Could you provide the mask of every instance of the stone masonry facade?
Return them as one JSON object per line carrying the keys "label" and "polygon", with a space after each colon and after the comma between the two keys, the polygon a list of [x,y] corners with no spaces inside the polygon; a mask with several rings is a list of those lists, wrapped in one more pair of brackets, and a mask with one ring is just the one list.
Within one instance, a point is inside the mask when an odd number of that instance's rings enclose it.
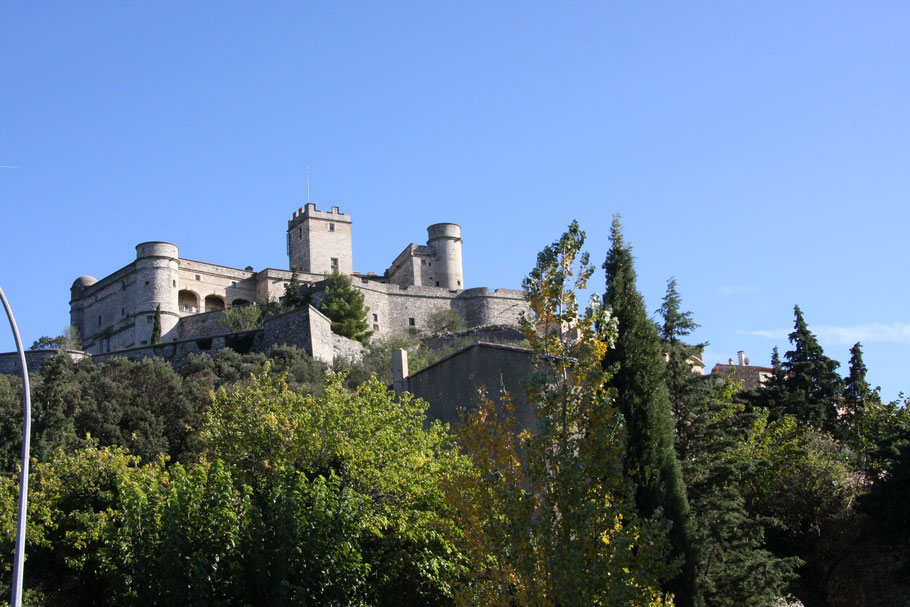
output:
{"label": "stone masonry facade", "polygon": [[[223,335],[229,332],[222,319],[225,308],[282,298],[292,277],[292,269],[267,268],[256,272],[250,267],[242,269],[182,258],[176,245],[164,242],[146,242],[136,246],[136,260],[101,280],[82,275],[71,286],[71,324],[79,330],[85,352],[97,355],[129,350],[146,350],[151,344],[155,314],[161,317],[161,343],[176,343]],[[337,206],[320,212],[313,203],[294,211],[286,232],[289,263],[301,281],[314,287],[314,302],[320,302],[325,275],[335,270],[352,276],[353,285],[364,293],[368,323],[378,338],[403,331],[426,329],[430,315],[436,310],[455,309],[461,313],[469,328],[493,325],[516,325],[520,314],[528,309],[521,291],[508,289],[464,288],[461,228],[456,223],[431,224],[426,245],[409,244],[381,276],[373,273],[362,274],[353,270],[351,216],[341,212]],[[334,337],[316,331],[307,350],[320,352],[323,358]],[[274,343],[296,343],[296,336],[269,331],[266,339],[281,340]],[[346,355],[355,349],[345,346],[340,348]]]}

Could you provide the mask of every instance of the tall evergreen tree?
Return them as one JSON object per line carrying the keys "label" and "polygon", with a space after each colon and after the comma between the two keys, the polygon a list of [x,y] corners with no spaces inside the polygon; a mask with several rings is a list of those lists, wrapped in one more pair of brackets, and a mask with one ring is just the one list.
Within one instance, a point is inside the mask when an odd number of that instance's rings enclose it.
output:
{"label": "tall evergreen tree", "polygon": [[840,363],[825,356],[823,350],[814,334],[810,332],[799,307],[794,305],[795,322],[794,329],[788,337],[794,349],[787,352],[782,367],[786,374],[785,384],[787,393],[786,412],[792,414],[801,422],[806,423],[815,428],[834,433],[837,428],[838,414],[837,409],[842,391],[842,381],[836,370]]}
{"label": "tall evergreen tree", "polygon": [[615,215],[611,231],[611,246],[604,264],[607,287],[604,303],[610,308],[618,330],[614,348],[609,350],[604,359],[604,365],[614,373],[608,385],[616,391],[616,405],[625,417],[628,433],[625,473],[637,484],[636,505],[641,516],[651,516],[660,508],[672,523],[671,538],[675,554],[685,559],[679,575],[670,582],[667,589],[675,594],[678,606],[695,605],[698,597],[695,568],[696,559],[692,544],[689,506],[679,464],[674,449],[674,428],[665,378],[666,366],[656,326],[648,317],[642,296],[637,289],[631,247],[624,242],[619,218]]}
{"label": "tall evergreen tree", "polygon": [[161,333],[162,329],[161,324],[161,315],[160,304],[156,306],[153,328],[151,338],[151,344],[157,344],[161,342]]}
{"label": "tall evergreen tree", "polygon": [[693,348],[681,341],[697,327],[691,313],[680,311],[681,299],[676,289],[676,280],[670,279],[662,305],[658,312],[663,322],[658,326],[667,360],[667,388],[676,424],[676,446],[691,508],[699,591],[707,607],[766,605],[782,595],[788,580],[792,577],[793,559],[778,559],[766,549],[764,533],[767,520],[748,513],[742,491],[743,474],[751,463],[737,456],[755,418],[732,402],[734,385],[717,386],[712,378],[694,373],[688,361]]}
{"label": "tall evergreen tree", "polygon": [[864,439],[863,425],[866,411],[872,396],[872,392],[866,378],[867,369],[863,361],[861,344],[857,342],[850,350],[849,374],[844,381],[844,398],[845,414],[843,419],[844,433],[856,456],[857,468],[864,471],[867,448]]}
{"label": "tall evergreen tree", "polygon": [[690,405],[699,398],[703,387],[693,380],[694,376],[689,361],[689,356],[694,349],[703,348],[704,344],[688,346],[681,340],[699,326],[693,319],[691,311],[684,312],[680,311],[681,299],[677,290],[675,278],[670,278],[667,284],[667,289],[661,306],[657,311],[662,321],[657,325],[664,354],[666,358],[666,380],[671,409],[676,427],[676,450],[681,463],[685,463],[690,430],[694,429],[696,420],[691,417],[700,413]]}
{"label": "tall evergreen tree", "polygon": [[365,319],[368,309],[364,307],[364,296],[363,292],[353,287],[351,277],[336,271],[327,276],[325,282],[325,295],[318,309],[332,320],[331,329],[333,333],[357,340],[365,344],[372,334]]}

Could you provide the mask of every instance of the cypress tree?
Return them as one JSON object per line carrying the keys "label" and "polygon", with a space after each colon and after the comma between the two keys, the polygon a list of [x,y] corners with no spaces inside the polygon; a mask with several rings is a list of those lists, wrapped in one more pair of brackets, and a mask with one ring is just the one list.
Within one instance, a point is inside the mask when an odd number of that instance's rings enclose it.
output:
{"label": "cypress tree", "polygon": [[769,604],[782,595],[787,582],[793,575],[794,559],[779,559],[766,549],[764,533],[768,520],[748,513],[742,490],[744,474],[753,464],[737,456],[740,448],[745,441],[755,417],[732,402],[734,385],[717,386],[712,378],[693,372],[688,360],[692,349],[706,345],[689,346],[681,340],[698,327],[690,312],[680,312],[681,299],[671,278],[659,314],[663,322],[658,326],[667,360],[667,389],[676,425],[676,445],[690,506],[698,589],[706,606],[756,606]]}
{"label": "cypress tree", "polygon": [[636,483],[636,505],[641,516],[650,517],[660,508],[673,525],[670,534],[675,555],[684,558],[682,570],[668,585],[667,589],[676,595],[676,604],[683,606],[695,605],[697,601],[695,557],[691,542],[691,526],[686,492],[674,447],[674,428],[665,378],[666,366],[656,326],[648,317],[642,296],[637,290],[631,247],[625,244],[618,216],[614,216],[611,232],[612,245],[604,264],[607,285],[605,301],[617,326],[617,335],[614,348],[608,350],[603,364],[614,372],[609,384],[616,393],[616,405],[625,417],[628,433],[627,451],[624,465],[626,476]]}
{"label": "cypress tree", "polygon": [[160,303],[156,307],[153,324],[151,339],[151,344],[157,344],[161,342],[161,318]]}
{"label": "cypress tree", "polygon": [[828,432],[834,433],[837,428],[838,416],[837,409],[842,391],[842,380],[836,372],[839,363],[825,356],[822,348],[814,335],[810,332],[799,307],[794,305],[795,322],[794,331],[789,334],[789,340],[793,346],[793,350],[787,352],[782,367],[786,374],[785,382],[787,397],[786,412],[795,416],[799,421]]}

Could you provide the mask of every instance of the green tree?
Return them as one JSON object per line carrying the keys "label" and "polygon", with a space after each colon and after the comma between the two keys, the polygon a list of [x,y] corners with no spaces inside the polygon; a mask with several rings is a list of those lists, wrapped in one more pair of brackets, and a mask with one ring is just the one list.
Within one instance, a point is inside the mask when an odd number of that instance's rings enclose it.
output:
{"label": "green tree", "polygon": [[292,266],[291,271],[292,271],[291,278],[285,290],[285,294],[281,301],[282,307],[288,309],[305,308],[312,303],[312,297],[313,293],[310,285],[302,283],[299,277],[299,273],[296,266]]}
{"label": "green tree", "polygon": [[748,437],[754,418],[732,400],[738,386],[729,383],[717,385],[713,378],[693,372],[688,359],[694,348],[681,341],[697,327],[690,312],[681,312],[681,301],[674,279],[670,279],[662,305],[658,312],[662,321],[658,326],[667,360],[667,388],[676,425],[676,447],[691,508],[698,585],[705,604],[709,606],[764,606],[784,595],[784,589],[793,575],[794,559],[780,559],[765,547],[765,528],[771,521],[748,511],[742,491],[744,479],[753,463],[738,456]]}
{"label": "green tree", "polygon": [[806,604],[823,604],[826,562],[822,547],[826,539],[840,532],[839,520],[844,517],[857,492],[855,477],[851,474],[848,455],[830,435],[801,422],[789,414],[770,422],[765,411],[755,421],[741,452],[741,459],[752,464],[745,475],[744,494],[749,511],[778,523],[766,529],[767,546],[779,558],[797,557],[804,562],[798,569],[799,576],[791,584],[791,591]]}
{"label": "green tree", "polygon": [[617,324],[615,346],[609,350],[604,358],[604,368],[613,372],[608,385],[616,392],[616,405],[625,418],[628,434],[625,469],[629,479],[637,484],[636,501],[641,516],[651,516],[660,511],[672,522],[671,537],[675,555],[684,558],[683,570],[666,587],[675,594],[679,605],[694,605],[698,596],[695,568],[696,558],[692,543],[692,532],[688,502],[679,464],[674,449],[674,428],[666,382],[666,365],[657,329],[648,317],[642,296],[637,289],[631,247],[625,243],[618,216],[614,216],[611,232],[611,246],[603,266],[606,272],[607,291],[604,300]]}
{"label": "green tree", "polygon": [[151,344],[157,344],[161,342],[161,315],[160,304],[157,304],[155,310],[154,321],[151,338]]}
{"label": "green tree", "polygon": [[465,328],[465,319],[459,311],[453,308],[443,308],[435,310],[428,315],[427,320],[427,326],[430,331],[435,334],[459,332]]}
{"label": "green tree", "polygon": [[241,332],[261,328],[263,324],[263,309],[257,304],[249,304],[251,305],[236,306],[226,309],[223,313],[223,322],[231,332]]}
{"label": "green tree", "polygon": [[849,374],[844,380],[843,402],[845,411],[841,422],[845,428],[844,433],[856,456],[856,465],[858,470],[866,471],[866,459],[869,448],[867,436],[864,430],[866,414],[874,395],[866,379],[867,369],[863,361],[861,344],[857,342],[850,350]]}
{"label": "green tree", "polygon": [[319,310],[332,320],[331,329],[336,334],[366,343],[372,333],[368,328],[366,317],[368,309],[364,307],[364,293],[353,287],[351,277],[336,271],[326,276],[325,283],[325,295],[319,306]]}
{"label": "green tree", "polygon": [[[475,467],[455,477],[447,491],[460,529],[459,544],[470,559],[470,566],[456,594],[458,604],[563,606],[598,605],[651,605],[664,600],[657,587],[674,569],[667,561],[668,546],[663,521],[642,519],[635,515],[632,486],[622,475],[624,426],[605,384],[606,375],[600,363],[613,332],[598,333],[594,326],[607,323],[597,297],[582,314],[578,310],[575,291],[584,289],[593,269],[582,250],[584,235],[574,221],[566,234],[539,254],[536,266],[523,283],[533,316],[522,324],[539,361],[529,385],[528,401],[534,403],[537,427],[533,435],[519,425],[512,400],[506,395],[498,403],[485,397],[459,430],[459,440]],[[572,332],[556,330],[537,337],[536,326],[573,328]]]}
{"label": "green tree", "polygon": [[[352,391],[344,388],[342,376],[330,375],[323,393],[315,396],[292,393],[282,379],[271,374],[267,364],[265,373],[229,392],[219,391],[207,413],[201,434],[207,454],[222,457],[236,481],[252,487],[254,506],[264,513],[272,507],[267,499],[283,469],[296,471],[311,479],[322,477],[329,483],[334,475],[340,479],[340,487],[351,488],[350,500],[365,499],[363,519],[357,530],[337,539],[350,542],[370,568],[365,594],[370,605],[434,605],[447,602],[456,569],[456,554],[448,538],[449,516],[438,481],[461,463],[451,437],[439,423],[423,427],[426,404],[405,394],[396,403],[394,393],[374,379]],[[277,563],[283,556],[275,552],[268,557]]]}
{"label": "green tree", "polygon": [[81,344],[78,329],[71,324],[63,329],[60,335],[55,337],[43,336],[33,342],[29,349],[33,351],[38,350],[46,350],[69,349],[77,350],[81,349]]}
{"label": "green tree", "polygon": [[782,367],[786,374],[785,384],[786,394],[785,411],[793,415],[801,422],[831,433],[836,432],[838,424],[838,415],[837,411],[843,387],[842,381],[836,371],[840,363],[825,356],[822,348],[814,335],[810,332],[798,306],[794,306],[795,324],[788,338],[794,349],[787,352]]}

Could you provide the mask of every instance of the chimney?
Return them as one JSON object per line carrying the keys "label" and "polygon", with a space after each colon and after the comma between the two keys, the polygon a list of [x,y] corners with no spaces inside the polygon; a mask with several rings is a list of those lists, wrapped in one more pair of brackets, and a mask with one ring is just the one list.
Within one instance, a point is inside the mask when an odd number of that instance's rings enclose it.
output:
{"label": "chimney", "polygon": [[737,352],[738,359],[738,363],[741,367],[742,366],[748,365],[748,363],[743,350]]}
{"label": "chimney", "polygon": [[399,348],[394,350],[392,354],[393,388],[397,396],[407,390],[408,362],[408,355],[406,350]]}

